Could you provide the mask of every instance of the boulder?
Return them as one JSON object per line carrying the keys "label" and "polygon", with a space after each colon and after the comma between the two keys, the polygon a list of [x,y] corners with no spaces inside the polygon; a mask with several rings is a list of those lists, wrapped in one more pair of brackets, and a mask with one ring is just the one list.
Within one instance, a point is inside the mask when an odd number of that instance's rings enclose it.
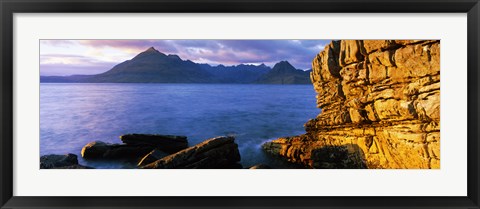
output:
{"label": "boulder", "polygon": [[93,141],[95,142],[91,142],[84,146],[81,151],[81,155],[82,157],[87,159],[92,158],[102,158],[105,152],[110,149],[111,145],[108,144],[104,142],[98,141]]}
{"label": "boulder", "polygon": [[78,165],[77,155],[69,153],[70,154],[62,155],[58,155],[54,154],[46,155],[40,157],[40,168],[43,169],[49,169],[61,167],[72,166]]}
{"label": "boulder", "polygon": [[142,158],[138,163],[137,166],[141,167],[154,162],[164,157],[168,156],[168,154],[157,149],[155,149],[149,153]]}
{"label": "boulder", "polygon": [[171,154],[187,148],[188,144],[187,137],[185,136],[163,135],[143,134],[128,134],[120,136],[121,141],[127,145],[142,146],[150,146],[155,147],[161,151]]}
{"label": "boulder", "polygon": [[82,157],[86,159],[125,159],[135,161],[144,156],[153,150],[154,148],[150,146],[135,145],[121,144],[110,144],[103,142],[99,141],[95,141],[89,143],[82,148],[81,153]]}
{"label": "boulder", "polygon": [[230,136],[222,136],[210,139],[209,139],[199,144],[163,158],[140,168],[153,169],[202,169],[225,168],[230,168],[237,167],[240,157],[238,145],[234,142],[235,138]]}

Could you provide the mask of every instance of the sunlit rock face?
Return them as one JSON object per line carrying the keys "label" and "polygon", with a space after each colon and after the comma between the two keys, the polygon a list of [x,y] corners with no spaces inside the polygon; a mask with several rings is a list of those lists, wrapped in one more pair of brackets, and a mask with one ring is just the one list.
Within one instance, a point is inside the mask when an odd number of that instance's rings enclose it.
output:
{"label": "sunlit rock face", "polygon": [[[311,80],[317,93],[317,105],[323,112],[305,124],[307,134],[299,136],[283,138],[264,144],[264,150],[268,153],[286,158],[290,161],[302,164],[308,167],[323,168],[440,168],[440,40],[344,40],[331,42],[312,62]],[[333,162],[330,156],[336,153],[334,149],[328,154],[318,154],[330,147],[337,148],[346,152],[348,157]]]}
{"label": "sunlit rock face", "polygon": [[147,169],[196,169],[241,168],[243,167],[238,163],[241,159],[237,144],[234,142],[236,138],[229,136],[221,136],[209,139],[201,143],[160,159],[141,167]]}

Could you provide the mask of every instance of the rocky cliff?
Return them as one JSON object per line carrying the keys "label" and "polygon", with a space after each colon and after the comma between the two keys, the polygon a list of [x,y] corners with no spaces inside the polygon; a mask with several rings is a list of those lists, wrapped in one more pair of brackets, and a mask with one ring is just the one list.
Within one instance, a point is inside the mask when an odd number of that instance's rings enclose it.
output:
{"label": "rocky cliff", "polygon": [[440,168],[440,40],[344,40],[331,42],[312,62],[311,80],[317,93],[317,105],[323,112],[305,124],[307,133],[300,136],[282,138],[266,143],[263,147],[266,152],[309,167],[322,168]]}

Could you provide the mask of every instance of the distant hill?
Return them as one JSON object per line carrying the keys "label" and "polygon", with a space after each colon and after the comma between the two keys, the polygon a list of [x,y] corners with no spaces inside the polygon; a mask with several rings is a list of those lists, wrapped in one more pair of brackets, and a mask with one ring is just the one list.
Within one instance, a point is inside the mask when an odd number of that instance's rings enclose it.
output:
{"label": "distant hill", "polygon": [[50,76],[40,76],[40,82],[49,83],[70,83],[74,82],[81,83],[254,83],[277,84],[303,84],[310,83],[308,71],[298,70],[285,61],[276,64],[273,69],[263,64],[258,66],[241,64],[234,66],[225,66],[223,65],[213,66],[195,63],[189,60],[182,60],[178,55],[165,55],[152,47],[130,59],[115,66],[108,71],[100,74],[92,75]]}
{"label": "distant hill", "polygon": [[214,76],[204,70],[197,64],[190,61],[181,60],[177,55],[165,55],[152,47],[141,53],[130,60],[125,61],[115,66],[110,70],[100,74],[89,76],[46,77],[41,78],[41,82],[75,82],[98,83],[102,83],[106,82],[111,83],[211,83],[217,81]]}
{"label": "distant hill", "polygon": [[272,69],[264,64],[258,66],[252,65],[246,65],[242,64],[235,66],[228,66],[220,65],[213,67],[207,64],[201,64],[202,67],[210,73],[215,76],[219,79],[221,83],[252,83],[259,79],[258,78],[267,73]]}
{"label": "distant hill", "polygon": [[43,83],[67,83],[84,82],[90,78],[94,76],[95,75],[73,75],[71,76],[40,76],[40,82]]}
{"label": "distant hill", "polygon": [[311,84],[310,77],[310,71],[297,70],[287,61],[282,61],[274,65],[272,70],[260,77],[255,83],[268,84]]}

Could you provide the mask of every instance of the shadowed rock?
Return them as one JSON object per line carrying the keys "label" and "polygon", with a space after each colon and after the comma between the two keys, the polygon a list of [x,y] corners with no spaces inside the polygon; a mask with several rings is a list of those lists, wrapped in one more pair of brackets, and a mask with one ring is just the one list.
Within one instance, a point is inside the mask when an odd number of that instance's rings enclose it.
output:
{"label": "shadowed rock", "polygon": [[169,155],[164,152],[160,151],[156,149],[152,151],[145,156],[138,162],[137,166],[141,167],[154,162],[164,157],[168,156]]}
{"label": "shadowed rock", "polygon": [[163,135],[143,134],[128,134],[120,136],[121,141],[127,145],[142,146],[150,146],[155,147],[161,151],[171,154],[187,148],[188,144],[187,137],[185,136]]}
{"label": "shadowed rock", "polygon": [[58,155],[54,154],[46,155],[40,157],[40,168],[43,169],[49,169],[68,166],[78,165],[77,155],[76,155],[69,153],[70,154],[62,155]]}
{"label": "shadowed rock", "polygon": [[63,155],[59,155],[53,154],[41,156],[40,161],[40,168],[43,169],[93,169],[93,168],[81,165],[78,164],[78,162],[77,155],[69,153],[70,154]]}
{"label": "shadowed rock", "polygon": [[207,140],[197,145],[168,156],[140,168],[161,169],[170,169],[174,168],[193,169],[223,168],[228,168],[237,167],[235,166],[240,160],[240,156],[238,146],[234,141],[234,137],[226,137],[222,136]]}
{"label": "shadowed rock", "polygon": [[94,141],[96,142],[91,142],[86,145],[82,148],[81,153],[82,157],[86,159],[127,159],[133,161],[137,160],[152,151],[155,148],[148,146],[139,146],[119,144],[108,144],[104,142],[98,141]]}

